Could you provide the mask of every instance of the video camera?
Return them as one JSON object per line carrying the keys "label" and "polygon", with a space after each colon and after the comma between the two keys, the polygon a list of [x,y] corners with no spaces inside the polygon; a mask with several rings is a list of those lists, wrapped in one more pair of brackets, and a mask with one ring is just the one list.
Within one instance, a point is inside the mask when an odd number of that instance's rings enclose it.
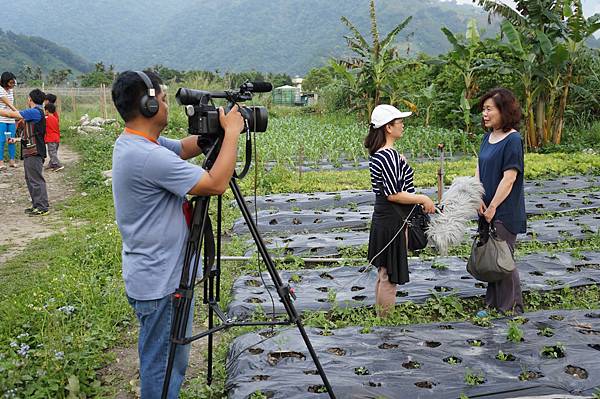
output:
{"label": "video camera", "polygon": [[[213,103],[211,99],[218,98],[222,98],[227,99],[228,103],[224,110],[226,114],[237,103],[252,99],[252,94],[257,93],[270,92],[272,89],[272,84],[268,82],[251,82],[247,81],[241,85],[239,89],[219,92],[213,92],[184,88],[179,88],[176,94],[176,99],[179,104],[185,106],[185,111],[188,118],[188,132],[193,135],[223,137],[224,131],[220,123],[218,110]],[[239,110],[246,122],[246,128],[242,131],[261,132],[266,132],[268,121],[268,112],[266,108],[261,106],[252,106],[244,107],[240,106]]]}

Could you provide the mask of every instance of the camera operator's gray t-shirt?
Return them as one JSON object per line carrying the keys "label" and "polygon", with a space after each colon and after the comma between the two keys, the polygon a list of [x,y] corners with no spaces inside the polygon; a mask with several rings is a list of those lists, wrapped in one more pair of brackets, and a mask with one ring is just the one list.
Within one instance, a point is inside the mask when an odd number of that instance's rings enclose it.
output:
{"label": "camera operator's gray t-shirt", "polygon": [[117,223],[122,236],[122,271],[127,295],[137,300],[149,300],[162,298],[174,292],[179,285],[188,230],[182,208],[185,195],[194,187],[204,173],[203,169],[180,158],[181,142],[160,137],[157,144],[137,135],[123,133],[115,142],[113,153],[112,185]]}

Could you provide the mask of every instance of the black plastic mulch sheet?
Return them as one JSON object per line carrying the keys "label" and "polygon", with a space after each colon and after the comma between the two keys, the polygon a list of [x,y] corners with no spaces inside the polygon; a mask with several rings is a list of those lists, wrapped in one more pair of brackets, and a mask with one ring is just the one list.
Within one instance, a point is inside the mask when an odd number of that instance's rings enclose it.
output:
{"label": "black plastic mulch sheet", "polygon": [[[316,232],[287,235],[283,237],[268,236],[263,239],[270,250],[279,250],[288,255],[305,256],[315,257],[337,255],[341,248],[356,247],[368,244],[369,231],[354,231],[350,232]],[[564,241],[570,239],[582,240],[599,233],[600,219],[599,213],[574,216],[563,216],[545,220],[528,221],[528,234],[518,236],[517,245],[519,241],[529,241],[536,240],[547,243]],[[321,225],[330,227],[334,223],[339,223],[338,226],[345,222],[320,219],[320,223],[313,224],[316,231],[324,231],[328,228],[320,229]],[[472,242],[470,238],[475,234],[476,229],[473,225],[465,234],[465,242]],[[355,217],[348,219],[347,226],[355,226],[361,223],[366,222]],[[310,220],[315,216],[308,212],[303,212],[303,220]],[[252,246],[247,254],[251,254],[256,250]],[[302,225],[298,225],[299,230]]]}
{"label": "black plastic mulch sheet", "polygon": [[[314,270],[279,271],[279,274],[284,282],[288,282],[298,296],[294,304],[299,312],[305,311],[327,310],[331,308],[334,302],[339,307],[360,307],[374,304],[374,288],[377,275],[375,268],[345,266],[333,268]],[[416,302],[424,302],[434,294],[443,295],[455,294],[461,297],[471,297],[485,295],[486,283],[475,280],[466,272],[466,261],[457,257],[447,257],[426,261],[409,259],[410,282],[404,285],[398,285],[397,302],[411,301]],[[577,259],[566,253],[552,255],[544,254],[531,254],[517,261],[523,291],[533,290],[538,291],[558,289],[568,286],[574,287],[600,283],[600,252],[582,252],[582,259]],[[232,299],[228,309],[228,316],[240,319],[245,319],[254,313],[259,305],[268,314],[281,314],[285,312],[268,274],[263,272],[263,277],[274,300],[274,309],[268,292],[262,285],[260,277],[244,276],[237,279],[232,286]]]}
{"label": "black plastic mulch sheet", "polygon": [[[308,335],[337,398],[458,398],[462,393],[469,397],[502,398],[558,394],[573,394],[592,395],[600,385],[600,311],[583,311],[547,311],[525,314],[524,324],[518,325],[523,334],[523,342],[515,343],[507,340],[508,319],[496,319],[491,327],[480,327],[467,322],[453,323],[412,325],[401,327],[377,327],[366,332],[357,326],[326,332],[312,328],[307,329]],[[228,356],[228,378],[226,384],[229,399],[245,399],[258,390],[270,398],[326,398],[321,379],[297,328],[290,327],[265,340],[271,333],[270,329],[244,335],[234,340]],[[478,376],[480,384],[470,386],[466,381],[476,382]]]}
{"label": "black plastic mulch sheet", "polygon": [[[345,208],[335,208],[328,210],[301,209],[293,210],[276,210],[258,211],[257,216],[257,226],[262,234],[282,234],[288,232],[294,233],[299,232],[318,232],[344,228],[353,229],[366,229],[370,223],[373,209],[372,203],[368,205],[352,205]],[[564,212],[578,210],[596,209],[600,208],[600,192],[587,193],[583,192],[567,193],[532,195],[526,195],[526,207],[528,216],[552,212]],[[247,233],[248,229],[244,220],[240,218],[233,224],[233,231],[237,234]]]}
{"label": "black plastic mulch sheet", "polygon": [[[308,194],[294,193],[289,193],[260,196],[256,198],[258,210],[270,210],[275,209],[283,211],[287,211],[300,208],[304,210],[313,209],[329,209],[350,206],[370,205],[374,203],[375,197],[371,190],[345,190],[334,192],[317,192]],[[570,176],[551,180],[533,181],[525,181],[524,186],[526,196],[543,193],[557,193],[564,190],[585,189],[591,190],[594,195],[598,195],[596,191],[600,183],[600,176]],[[579,198],[582,193],[568,193],[571,194],[559,197],[559,205],[557,211],[564,210],[566,205],[560,206],[560,203]],[[437,194],[437,188],[423,188],[418,191],[434,198]],[[536,208],[537,201],[544,199],[539,196],[535,196],[525,209]],[[254,199],[247,196],[246,201],[250,207],[253,207]],[[550,210],[540,208],[540,211],[548,212]],[[582,204],[588,207],[591,204]],[[577,207],[571,204],[570,208]]]}

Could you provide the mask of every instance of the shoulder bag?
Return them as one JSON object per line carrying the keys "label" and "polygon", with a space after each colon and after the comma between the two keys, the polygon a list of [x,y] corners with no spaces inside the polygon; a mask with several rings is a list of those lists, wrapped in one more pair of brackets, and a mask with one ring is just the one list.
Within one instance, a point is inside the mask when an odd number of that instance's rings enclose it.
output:
{"label": "shoulder bag", "polygon": [[478,280],[486,282],[496,282],[501,280],[513,271],[516,267],[514,259],[508,243],[497,235],[494,225],[485,223],[485,227],[480,223],[479,229],[472,245],[471,253],[467,265],[467,270],[472,276]]}

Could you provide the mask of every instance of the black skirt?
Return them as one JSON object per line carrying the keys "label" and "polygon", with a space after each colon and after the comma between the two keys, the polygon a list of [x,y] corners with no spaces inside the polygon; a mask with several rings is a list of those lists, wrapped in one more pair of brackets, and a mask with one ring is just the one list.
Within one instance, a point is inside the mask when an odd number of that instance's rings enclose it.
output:
{"label": "black skirt", "polygon": [[[388,273],[390,282],[398,284],[403,284],[409,281],[408,262],[407,260],[406,225],[399,234],[398,232],[402,225],[403,221],[410,212],[412,205],[406,205],[396,204],[389,201],[383,196],[377,195],[371,225],[368,250],[368,258],[375,267],[385,267]],[[403,214],[405,218],[400,218],[397,209]],[[382,249],[393,239],[393,240],[385,250]],[[373,260],[372,260],[381,250],[382,252]],[[393,210],[395,206],[397,210]]]}

